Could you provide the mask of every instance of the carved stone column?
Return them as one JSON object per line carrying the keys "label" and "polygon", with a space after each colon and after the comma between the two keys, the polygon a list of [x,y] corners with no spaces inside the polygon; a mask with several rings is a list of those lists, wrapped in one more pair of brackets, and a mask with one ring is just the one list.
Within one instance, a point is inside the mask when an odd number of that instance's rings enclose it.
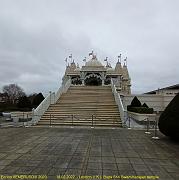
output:
{"label": "carved stone column", "polygon": [[84,78],[85,80],[85,76],[84,72],[81,72],[81,79],[83,87],[85,85]]}
{"label": "carved stone column", "polygon": [[104,79],[102,79],[102,86],[104,86]]}
{"label": "carved stone column", "polygon": [[104,86],[105,76],[103,71],[101,74],[102,82],[102,86]]}

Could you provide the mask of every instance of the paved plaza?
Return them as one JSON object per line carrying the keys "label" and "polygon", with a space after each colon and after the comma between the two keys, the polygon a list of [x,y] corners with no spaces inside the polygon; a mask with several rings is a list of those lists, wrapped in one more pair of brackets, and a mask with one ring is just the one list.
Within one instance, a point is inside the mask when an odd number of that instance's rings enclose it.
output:
{"label": "paved plaza", "polygon": [[179,179],[179,143],[170,140],[160,134],[160,140],[153,140],[151,135],[145,134],[143,130],[114,129],[78,128],[56,128],[54,127],[50,128],[35,127],[31,128],[0,128],[0,175],[8,176],[6,175],[33,175],[28,178],[43,176],[49,179],[121,179],[133,179],[145,177],[149,179],[156,179],[177,180]]}

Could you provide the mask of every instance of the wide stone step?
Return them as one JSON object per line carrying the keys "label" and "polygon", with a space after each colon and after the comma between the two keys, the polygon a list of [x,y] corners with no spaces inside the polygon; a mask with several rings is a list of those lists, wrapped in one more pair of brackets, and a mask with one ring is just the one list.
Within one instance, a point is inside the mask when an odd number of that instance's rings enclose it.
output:
{"label": "wide stone step", "polygon": [[109,114],[118,113],[118,114],[120,113],[116,110],[111,110],[113,109],[109,110],[109,109],[105,111],[98,109],[99,110],[93,109],[69,109],[71,110],[66,109],[62,109],[58,110],[60,109],[56,109],[52,108],[54,109],[50,109],[46,112],[54,113],[52,112],[57,113],[64,113],[69,114],[70,112],[75,113],[76,111],[76,114],[88,114],[89,112],[93,112],[93,114],[107,114],[111,113]]}
{"label": "wide stone step", "polygon": [[57,112],[52,113],[50,112],[46,112],[43,116],[43,117],[53,115],[55,117],[66,116],[70,116],[74,115],[79,117],[88,116],[86,117],[91,117],[92,115],[96,117],[109,117],[107,118],[111,117],[111,118],[115,117],[119,117],[121,115],[118,113],[111,113],[109,114],[105,113],[107,114],[93,113],[94,112],[90,113],[89,112],[85,114],[84,112],[81,116],[80,112],[75,112],[67,113],[63,112],[65,113],[61,112],[63,113],[57,113],[59,112],[55,113]]}
{"label": "wide stone step", "polygon": [[114,125],[121,126],[121,123],[118,121],[97,121],[92,123],[92,121],[85,121],[87,120],[81,121],[72,121],[74,122],[70,121],[53,121],[53,119],[50,123],[50,121],[42,121],[44,120],[41,121],[37,124],[42,125],[44,124],[49,125],[53,125],[57,124],[62,125],[62,124],[75,125],[87,125],[91,126],[104,125]]}
{"label": "wide stone step", "polygon": [[108,111],[118,111],[118,108],[114,107],[114,108],[107,107],[109,108],[103,108],[97,107],[99,108],[91,107],[78,107],[70,106],[72,107],[68,106],[70,107],[61,107],[63,108],[59,107],[51,107],[47,110],[51,111],[52,110],[59,111],[63,110],[61,111],[70,111],[68,110],[77,111],[79,110],[80,112],[81,110],[88,111],[92,111],[90,110],[95,111],[101,111],[99,112]]}
{"label": "wide stone step", "polygon": [[60,112],[50,111],[52,112],[47,112],[43,115],[45,116],[46,115],[51,115],[49,114],[53,115],[52,114],[55,116],[60,116],[64,115],[62,116],[73,115],[77,115],[81,116],[78,114],[87,114],[85,115],[90,116],[95,115],[99,117],[104,116],[102,117],[106,116],[104,117],[115,116],[120,116],[120,113],[116,112],[101,114],[101,113],[91,111],[91,114],[90,111],[86,112],[87,113],[83,112],[83,113],[79,111],[80,112],[71,112],[73,111],[67,112]]}
{"label": "wide stone step", "polygon": [[84,100],[89,101],[87,100],[91,101],[89,100],[97,101],[95,100],[101,101],[99,100],[105,101],[103,100],[108,101],[112,101],[112,97],[106,98],[108,97],[104,98],[100,98],[103,96],[94,96],[96,97],[92,96],[94,97],[87,96],[89,97],[84,97],[78,96],[80,97],[73,97],[75,98],[71,97],[61,97],[60,100],[75,100],[73,99],[80,100]]}
{"label": "wide stone step", "polygon": [[[92,115],[91,117],[85,117],[87,118],[81,117],[75,117],[77,118],[74,117],[72,118],[72,116],[66,117],[68,116],[63,115],[65,116],[52,116],[48,115],[50,116],[45,116],[41,118],[42,120],[45,119],[50,120],[51,119],[56,120],[60,119],[87,119],[91,120],[92,119]],[[100,119],[105,120],[111,121],[110,115],[109,117],[101,116],[102,117],[93,118],[96,120],[102,120]],[[120,119],[120,116],[115,116],[113,117],[111,118],[113,119]]]}
{"label": "wide stone step", "polygon": [[109,108],[114,109],[114,108],[117,109],[119,108],[115,105],[108,105],[94,104],[80,104],[76,103],[78,104],[66,104],[62,105],[64,104],[57,105],[59,104],[54,105],[56,106],[52,105],[48,108],[58,108],[56,109],[65,108],[77,108],[75,109],[80,108],[80,109],[83,108],[89,108],[93,109],[95,108],[104,109],[104,110]]}
{"label": "wide stone step", "polygon": [[84,106],[85,102],[87,104],[96,104],[107,105],[107,104],[111,105],[115,105],[116,104],[112,101],[108,101],[94,100],[91,99],[89,102],[89,100],[85,100],[82,99],[78,100],[61,100],[57,101],[57,104],[82,104],[82,102]]}
{"label": "wide stone step", "polygon": [[83,121],[85,122],[79,121],[81,122],[78,121],[74,122],[76,121],[72,122],[69,121],[65,122],[51,122],[50,124],[50,121],[41,121],[37,124],[41,125],[40,124],[52,125],[57,124],[61,124],[62,126],[62,124],[77,125],[77,124],[80,125],[86,125],[93,126],[105,124],[108,125],[106,124],[110,125],[114,125],[121,126],[122,124],[118,122],[110,123],[112,122],[99,122],[93,123],[89,122],[85,121],[87,122]]}
{"label": "wide stone step", "polygon": [[82,121],[78,122],[73,122],[73,123],[69,121],[70,122],[56,122],[50,123],[50,121],[39,121],[37,125],[51,126],[56,125],[62,126],[62,125],[77,126],[110,126],[114,127],[112,126],[122,127],[122,123],[120,122],[113,123],[109,122],[103,122],[105,121],[93,124],[90,122],[80,122]]}

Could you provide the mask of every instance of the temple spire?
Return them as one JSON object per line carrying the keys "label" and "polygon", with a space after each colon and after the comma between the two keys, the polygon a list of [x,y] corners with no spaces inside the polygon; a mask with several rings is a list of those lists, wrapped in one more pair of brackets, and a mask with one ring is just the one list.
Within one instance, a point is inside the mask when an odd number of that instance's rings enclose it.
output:
{"label": "temple spire", "polygon": [[118,57],[118,63],[121,63],[121,53]]}
{"label": "temple spire", "polygon": [[127,56],[124,60],[124,66],[127,66]]}
{"label": "temple spire", "polygon": [[130,78],[129,75],[127,65],[124,63],[122,70],[123,74],[123,76],[125,79],[129,79]]}

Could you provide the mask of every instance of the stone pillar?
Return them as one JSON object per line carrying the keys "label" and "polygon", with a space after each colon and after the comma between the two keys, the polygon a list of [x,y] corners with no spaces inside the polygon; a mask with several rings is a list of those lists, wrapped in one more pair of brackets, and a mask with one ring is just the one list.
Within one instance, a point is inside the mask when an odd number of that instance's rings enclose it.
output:
{"label": "stone pillar", "polygon": [[32,111],[32,122],[34,126],[35,124],[35,119],[36,121],[35,112],[35,108],[33,108]]}
{"label": "stone pillar", "polygon": [[82,85],[84,86],[85,85],[84,80],[83,78],[82,80]]}
{"label": "stone pillar", "polygon": [[84,78],[85,80],[85,76],[84,72],[81,72],[81,78],[83,87],[85,85]]}
{"label": "stone pillar", "polygon": [[19,121],[19,117],[13,117],[13,122],[14,126],[18,126]]}
{"label": "stone pillar", "polygon": [[102,86],[104,86],[105,77],[104,72],[101,73],[102,81]]}
{"label": "stone pillar", "polygon": [[104,79],[102,79],[102,86],[104,86]]}

